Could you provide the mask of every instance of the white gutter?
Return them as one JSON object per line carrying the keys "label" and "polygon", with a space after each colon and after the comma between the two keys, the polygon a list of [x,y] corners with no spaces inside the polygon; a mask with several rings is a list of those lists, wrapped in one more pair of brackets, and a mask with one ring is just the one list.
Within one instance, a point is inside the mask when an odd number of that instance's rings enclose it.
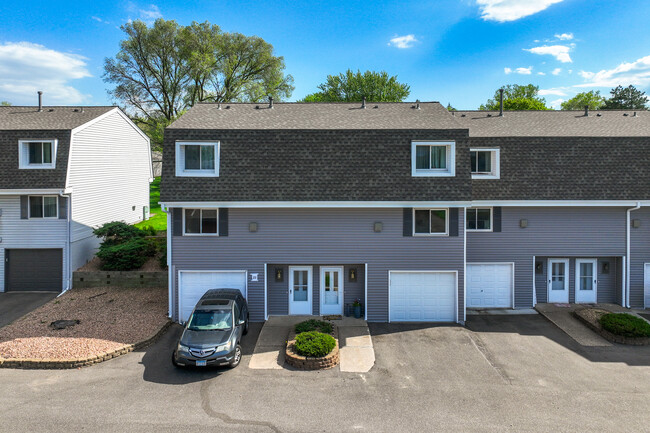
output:
{"label": "white gutter", "polygon": [[67,198],[67,213],[66,217],[67,221],[66,227],[67,233],[67,244],[65,250],[67,261],[68,266],[67,267],[68,272],[67,275],[66,287],[59,296],[67,291],[72,288],[71,285],[72,272],[71,253],[71,220],[72,222],[71,213],[72,208],[71,203],[71,198],[72,188],[68,188],[59,191],[59,196]]}
{"label": "white gutter", "polygon": [[165,205],[161,203],[161,210],[167,214],[167,237],[166,241],[167,247],[167,255],[168,277],[168,317],[171,318],[172,316],[173,280],[172,263],[172,247],[171,243],[172,239],[172,234],[171,232],[173,228],[172,214],[169,210]]}
{"label": "white gutter", "polygon": [[630,233],[631,219],[630,221],[631,212],[637,210],[641,208],[641,202],[637,202],[636,206],[632,208],[627,209],[626,228],[626,269],[625,286],[624,297],[625,307],[630,308],[630,273],[631,261],[630,256],[631,252],[630,241]]}

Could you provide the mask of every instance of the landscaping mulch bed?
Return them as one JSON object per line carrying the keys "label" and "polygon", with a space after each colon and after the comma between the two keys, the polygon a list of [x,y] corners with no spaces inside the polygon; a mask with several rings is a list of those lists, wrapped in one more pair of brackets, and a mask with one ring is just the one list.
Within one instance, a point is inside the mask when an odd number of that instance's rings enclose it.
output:
{"label": "landscaping mulch bed", "polygon": [[[0,329],[0,358],[11,359],[37,359],[61,360],[87,358],[116,351],[150,338],[168,323],[167,312],[167,290],[159,288],[134,288],[104,287],[100,288],[75,288],[14,322]],[[77,324],[60,329],[55,329],[49,325],[58,320],[74,321],[79,320]]]}
{"label": "landscaping mulch bed", "polygon": [[603,328],[600,322],[600,318],[605,314],[611,313],[610,311],[594,308],[587,308],[578,310],[574,312],[575,317],[576,317],[594,331],[606,339],[615,343],[633,345],[650,345],[650,338],[635,338],[618,335],[613,334]]}

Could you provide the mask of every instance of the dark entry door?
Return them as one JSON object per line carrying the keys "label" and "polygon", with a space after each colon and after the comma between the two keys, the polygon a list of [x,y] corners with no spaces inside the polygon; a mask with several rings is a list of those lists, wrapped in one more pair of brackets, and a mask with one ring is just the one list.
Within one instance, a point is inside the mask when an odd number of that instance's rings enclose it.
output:
{"label": "dark entry door", "polygon": [[45,291],[62,292],[62,274],[63,270],[62,249],[6,249],[5,253],[6,291]]}

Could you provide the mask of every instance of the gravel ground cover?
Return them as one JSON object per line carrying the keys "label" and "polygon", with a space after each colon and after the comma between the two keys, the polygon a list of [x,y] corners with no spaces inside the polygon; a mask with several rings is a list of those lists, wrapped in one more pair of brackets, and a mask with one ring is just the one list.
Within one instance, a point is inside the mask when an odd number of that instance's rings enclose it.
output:
{"label": "gravel ground cover", "polygon": [[[159,261],[158,257],[150,257],[145,263],[142,267],[133,271],[166,271],[166,269],[161,267]],[[101,260],[95,256],[94,258],[84,265],[75,271],[85,272],[102,271],[101,266]],[[107,270],[102,272],[108,272]]]}
{"label": "gravel ground cover", "polygon": [[[167,321],[167,290],[159,288],[126,288],[104,287],[73,289],[14,322],[0,329],[0,357],[7,359],[14,358],[44,359],[61,360],[94,356],[119,349],[126,345],[135,343],[153,336]],[[79,324],[59,330],[51,328],[50,324],[57,320],[80,320]]]}

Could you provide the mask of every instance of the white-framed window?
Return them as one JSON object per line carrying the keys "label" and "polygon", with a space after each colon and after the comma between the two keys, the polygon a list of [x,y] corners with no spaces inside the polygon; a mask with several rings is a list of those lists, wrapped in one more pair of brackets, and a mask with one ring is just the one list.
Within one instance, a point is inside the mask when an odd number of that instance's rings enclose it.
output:
{"label": "white-framed window", "polygon": [[473,179],[500,179],[500,149],[496,148],[471,148],[470,151],[471,173]]}
{"label": "white-framed window", "polygon": [[448,177],[455,176],[455,141],[412,141],[412,176],[438,177]]}
{"label": "white-framed window", "polygon": [[24,139],[19,141],[19,169],[55,169],[56,156],[58,140],[54,139]]}
{"label": "white-framed window", "polygon": [[470,208],[466,209],[466,231],[478,231],[489,232],[493,231],[493,213],[491,207],[483,207],[479,208]]}
{"label": "white-framed window", "polygon": [[49,218],[54,219],[58,219],[58,196],[28,196],[28,219],[34,219]]}
{"label": "white-framed window", "polygon": [[413,218],[413,225],[414,235],[448,235],[449,231],[448,209],[444,209],[414,209]]}
{"label": "white-framed window", "polygon": [[219,164],[220,142],[200,142],[178,141],[176,144],[176,176],[185,177],[219,177]]}
{"label": "white-framed window", "polygon": [[218,235],[218,209],[183,209],[183,234],[188,236],[201,235],[214,236]]}

